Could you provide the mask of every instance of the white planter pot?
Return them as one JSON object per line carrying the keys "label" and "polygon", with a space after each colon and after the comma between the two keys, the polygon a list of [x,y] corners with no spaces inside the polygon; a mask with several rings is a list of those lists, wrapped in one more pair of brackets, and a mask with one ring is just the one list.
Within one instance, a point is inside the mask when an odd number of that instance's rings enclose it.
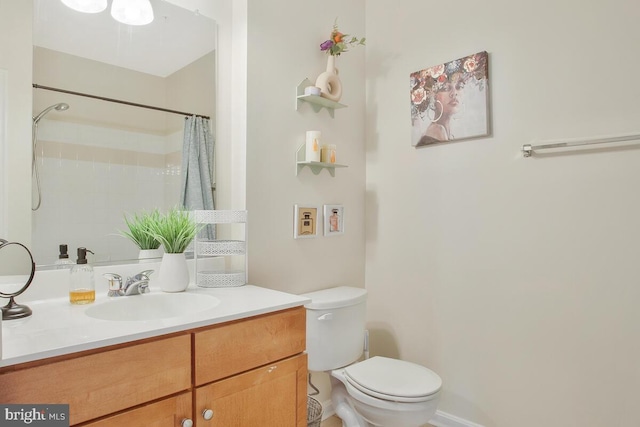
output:
{"label": "white planter pot", "polygon": [[182,292],[189,286],[189,273],[185,255],[184,253],[173,254],[171,253],[166,253],[162,256],[162,260],[160,265],[158,281],[161,290],[165,292]]}
{"label": "white planter pot", "polygon": [[163,256],[163,252],[161,248],[157,248],[159,249],[151,249],[141,250],[140,249],[138,258],[142,264],[142,262],[152,262],[156,260],[154,259],[160,258]]}

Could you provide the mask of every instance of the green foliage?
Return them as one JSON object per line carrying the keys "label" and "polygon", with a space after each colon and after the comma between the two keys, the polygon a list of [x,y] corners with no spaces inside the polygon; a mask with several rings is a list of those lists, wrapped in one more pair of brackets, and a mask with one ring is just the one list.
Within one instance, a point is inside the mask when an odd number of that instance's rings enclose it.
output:
{"label": "green foliage", "polygon": [[143,212],[139,214],[134,214],[130,219],[125,215],[124,219],[129,231],[120,231],[120,234],[132,240],[141,250],[158,249],[162,243],[150,234],[150,225],[159,221],[161,216],[159,211],[157,209],[151,212]]}
{"label": "green foliage", "polygon": [[205,225],[197,224],[189,212],[178,207],[174,207],[165,214],[160,216],[157,221],[150,223],[149,230],[150,234],[156,239],[162,243],[165,253],[183,253],[199,231]]}

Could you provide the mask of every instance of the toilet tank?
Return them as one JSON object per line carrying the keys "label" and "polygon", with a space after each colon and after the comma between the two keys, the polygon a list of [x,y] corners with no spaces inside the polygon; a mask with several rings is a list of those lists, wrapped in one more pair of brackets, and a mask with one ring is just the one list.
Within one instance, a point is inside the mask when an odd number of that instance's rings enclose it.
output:
{"label": "toilet tank", "polygon": [[343,286],[313,292],[301,295],[311,299],[310,303],[305,306],[307,313],[306,319],[307,325],[306,329],[307,339],[306,346],[308,357],[308,369],[312,371],[326,371],[336,369],[350,364],[359,359],[363,352],[364,342],[366,304],[366,289]]}

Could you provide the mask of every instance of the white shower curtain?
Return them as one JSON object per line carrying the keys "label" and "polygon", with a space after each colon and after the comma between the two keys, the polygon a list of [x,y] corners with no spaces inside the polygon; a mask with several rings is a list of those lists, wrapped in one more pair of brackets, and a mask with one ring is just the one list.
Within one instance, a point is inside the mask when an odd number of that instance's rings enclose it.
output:
{"label": "white shower curtain", "polygon": [[[214,175],[213,165],[214,143],[210,128],[210,120],[195,116],[186,117],[183,145],[182,164],[182,185],[180,201],[186,210],[214,210],[214,205],[212,184]],[[207,225],[204,238],[215,239],[215,228]]]}

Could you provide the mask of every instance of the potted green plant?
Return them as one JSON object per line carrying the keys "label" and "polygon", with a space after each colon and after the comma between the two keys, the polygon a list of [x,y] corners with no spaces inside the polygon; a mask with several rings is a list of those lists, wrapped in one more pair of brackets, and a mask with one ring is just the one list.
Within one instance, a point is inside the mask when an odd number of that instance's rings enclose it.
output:
{"label": "potted green plant", "polygon": [[128,218],[125,214],[124,219],[129,231],[120,231],[121,235],[128,238],[139,247],[139,259],[144,260],[162,257],[161,242],[155,238],[150,233],[150,225],[159,221],[161,216],[159,211],[156,209],[150,212],[146,212],[136,213]]}
{"label": "potted green plant", "polygon": [[160,288],[166,292],[182,292],[189,286],[189,274],[184,252],[203,226],[195,221],[190,212],[175,206],[155,221],[149,224],[149,233],[162,244],[164,251],[158,277]]}

